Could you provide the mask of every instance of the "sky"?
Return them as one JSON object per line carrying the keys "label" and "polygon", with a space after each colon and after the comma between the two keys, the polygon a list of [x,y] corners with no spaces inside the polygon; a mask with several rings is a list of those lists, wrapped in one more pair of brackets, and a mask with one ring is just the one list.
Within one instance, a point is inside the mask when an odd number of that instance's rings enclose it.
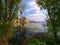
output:
{"label": "sky", "polygon": [[37,5],[35,0],[22,0],[22,3],[26,4],[25,5],[24,13],[23,14],[27,19],[31,21],[35,21],[40,22],[41,21],[45,21],[46,16],[47,14],[47,10],[41,10],[39,6]]}

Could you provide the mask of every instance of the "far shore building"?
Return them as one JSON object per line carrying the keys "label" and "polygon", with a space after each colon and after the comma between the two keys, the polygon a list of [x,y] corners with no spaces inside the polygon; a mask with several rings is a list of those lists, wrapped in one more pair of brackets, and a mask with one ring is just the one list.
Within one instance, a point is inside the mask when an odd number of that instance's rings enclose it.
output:
{"label": "far shore building", "polygon": [[[18,26],[21,25],[21,19],[19,17],[18,19],[14,19],[13,24],[14,22],[14,26]],[[34,22],[33,21],[25,20],[25,24],[29,24]]]}
{"label": "far shore building", "polygon": [[[29,21],[29,20],[27,20],[26,18],[24,26],[27,28],[27,32],[28,32],[27,35],[29,35],[27,39],[31,37],[37,36],[37,37],[42,37],[45,38],[45,35],[47,31],[45,28],[42,24],[34,21]],[[14,25],[16,27],[21,25],[21,19],[19,18],[13,20]],[[32,36],[30,36],[31,34]],[[29,33],[29,32],[31,32]],[[34,32],[32,33],[32,32]],[[34,33],[34,34],[33,33]]]}
{"label": "far shore building", "polygon": [[[25,20],[25,24],[24,25],[27,29],[34,30],[36,32],[47,32],[47,28],[46,28],[41,24],[34,21]],[[18,19],[14,19],[14,23],[13,21],[15,27],[22,25],[21,24],[21,19],[19,17]]]}

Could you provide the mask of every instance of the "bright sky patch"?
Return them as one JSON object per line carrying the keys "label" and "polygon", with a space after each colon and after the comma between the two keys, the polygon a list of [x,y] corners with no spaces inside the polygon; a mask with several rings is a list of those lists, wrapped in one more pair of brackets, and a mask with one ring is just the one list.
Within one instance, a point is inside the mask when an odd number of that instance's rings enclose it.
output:
{"label": "bright sky patch", "polygon": [[33,21],[45,21],[45,19],[47,14],[47,10],[40,10],[40,9],[37,5],[35,1],[36,0],[22,0],[26,2],[23,3],[26,4],[25,10],[23,15],[26,16],[27,19]]}

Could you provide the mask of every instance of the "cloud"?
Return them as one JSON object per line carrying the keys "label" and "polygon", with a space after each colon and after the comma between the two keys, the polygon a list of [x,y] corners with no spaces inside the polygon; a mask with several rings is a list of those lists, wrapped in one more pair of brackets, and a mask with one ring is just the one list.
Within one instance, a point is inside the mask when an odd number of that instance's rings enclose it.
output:
{"label": "cloud", "polygon": [[26,4],[32,8],[29,8],[24,11],[27,12],[35,10],[38,12],[40,11],[40,9],[37,5],[35,1],[31,1],[33,2],[29,2]]}
{"label": "cloud", "polygon": [[36,6],[36,5],[35,1],[31,1],[33,2],[28,2],[28,5],[32,6]]}
{"label": "cloud", "polygon": [[[28,20],[37,21],[45,21],[46,15],[46,10],[40,10],[40,7],[36,4],[35,0],[31,0],[33,1],[29,1],[27,4],[27,6],[28,6],[30,7],[25,10],[25,14],[26,13],[29,15],[26,15],[26,16]],[[32,12],[33,12],[33,13],[32,14]],[[29,13],[30,14],[28,14],[28,13]]]}
{"label": "cloud", "polygon": [[29,12],[35,10],[35,8],[28,8],[30,9],[26,9],[25,12]]}
{"label": "cloud", "polygon": [[37,14],[32,14],[27,16],[26,16],[28,20],[37,21],[37,22],[41,21],[45,21],[44,17],[45,18],[43,15]]}
{"label": "cloud", "polygon": [[37,5],[35,1],[31,1],[33,2],[28,2],[28,5],[34,8],[39,9],[40,9],[38,5]]}

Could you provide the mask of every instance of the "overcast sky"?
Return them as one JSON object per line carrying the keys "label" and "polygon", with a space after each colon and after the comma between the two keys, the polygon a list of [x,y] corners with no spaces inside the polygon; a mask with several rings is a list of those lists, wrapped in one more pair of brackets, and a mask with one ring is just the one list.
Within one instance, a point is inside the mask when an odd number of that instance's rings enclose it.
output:
{"label": "overcast sky", "polygon": [[36,0],[22,0],[22,3],[26,4],[25,5],[25,9],[23,15],[26,16],[27,19],[33,21],[45,21],[46,16],[47,14],[47,10],[40,10],[40,9],[37,5],[35,1]]}

